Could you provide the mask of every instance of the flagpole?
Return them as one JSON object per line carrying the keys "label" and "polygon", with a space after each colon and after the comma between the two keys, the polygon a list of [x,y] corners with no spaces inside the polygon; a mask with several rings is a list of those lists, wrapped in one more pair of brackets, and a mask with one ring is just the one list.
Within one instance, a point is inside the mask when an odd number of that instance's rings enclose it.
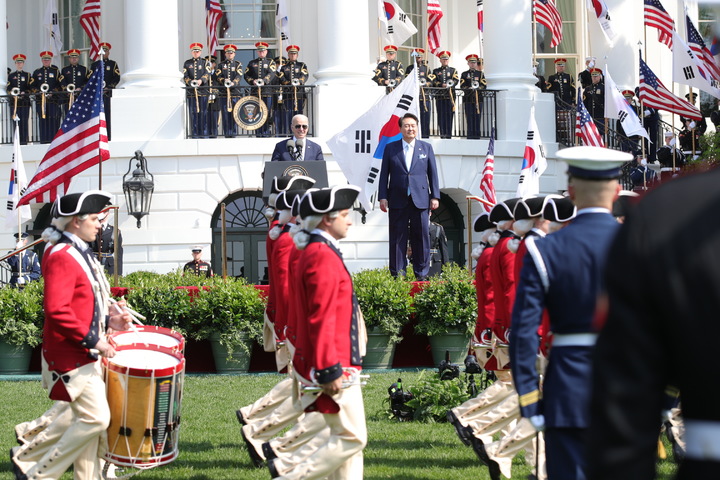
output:
{"label": "flagpole", "polygon": [[[14,201],[15,205],[17,226],[17,239],[19,242],[22,237],[22,220],[21,211],[17,204],[17,201]],[[18,193],[17,197],[19,200],[19,190],[20,186],[18,182],[18,165],[16,162],[14,166],[16,170],[14,178],[15,184],[12,191]],[[22,277],[23,254],[24,250],[19,253],[18,264],[18,272]],[[16,131],[14,134],[19,133],[19,118],[17,115],[13,118]],[[18,144],[17,146],[18,150],[21,148]],[[15,162],[18,161],[16,155]]]}
{"label": "flagpole", "polygon": [[[98,176],[99,174],[98,183],[98,189],[102,191],[102,183],[103,171],[102,166],[103,162],[102,159],[101,134],[101,130],[99,127],[98,132]],[[100,67],[103,71],[103,76],[105,67],[104,62],[104,50],[101,46],[99,49],[99,57]],[[103,95],[105,94],[104,89],[104,85],[100,85],[101,91],[101,102],[104,102]],[[103,112],[104,114],[104,107]]]}
{"label": "flagpole", "polygon": [[471,213],[471,196],[466,197],[467,205],[467,247],[468,255],[467,260],[468,270],[471,275],[472,273],[472,236]]}

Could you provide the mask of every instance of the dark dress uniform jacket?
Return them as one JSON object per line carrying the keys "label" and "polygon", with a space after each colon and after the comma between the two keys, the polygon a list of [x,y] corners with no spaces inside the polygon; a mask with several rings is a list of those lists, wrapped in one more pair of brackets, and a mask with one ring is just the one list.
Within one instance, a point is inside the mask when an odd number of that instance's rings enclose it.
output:
{"label": "dark dress uniform jacket", "polygon": [[517,392],[520,396],[521,415],[527,417],[544,414],[547,427],[561,428],[587,428],[589,423],[591,357],[592,347],[571,346],[555,347],[551,350],[543,389],[542,402],[538,398],[538,374],[536,368],[536,357],[539,345],[538,332],[544,309],[547,309],[554,334],[592,333],[597,296],[601,293],[602,275],[607,252],[619,225],[606,209],[582,209],[570,225],[542,239],[529,238],[526,242],[527,249],[519,281],[513,310],[510,340],[511,366]]}
{"label": "dark dress uniform jacket", "polygon": [[[468,70],[462,73],[460,81],[460,87],[464,92],[464,103],[476,103],[475,91],[479,90],[487,89],[487,82],[483,72],[479,70]],[[471,88],[473,80],[478,81],[478,89],[473,89]],[[483,96],[479,93],[477,99],[480,104],[483,100]]]}
{"label": "dark dress uniform jacket", "polygon": [[[244,77],[249,86],[254,86],[254,81],[258,79],[262,79],[265,85],[270,85],[274,83],[276,78],[276,64],[272,59],[264,58],[256,58],[249,62],[244,73]],[[253,89],[252,94],[257,96],[257,91]]]}
{"label": "dark dress uniform jacket", "polygon": [[[647,194],[626,219],[610,252],[606,278],[609,301],[608,318],[596,345],[593,375],[592,422],[589,432],[588,467],[589,479],[640,480],[655,478],[658,433],[665,387],[670,384],[679,387],[686,430],[692,421],[720,422],[717,400],[720,396],[720,377],[717,370],[720,299],[720,229],[716,220],[720,202],[720,169],[676,179]],[[720,479],[720,462],[685,457],[678,473],[678,479]]]}
{"label": "dark dress uniform jacket", "polygon": [[[18,71],[14,71],[8,75],[8,82],[7,87],[8,93],[13,88],[19,88],[21,93],[27,93],[29,89],[29,85],[31,76],[29,72],[24,71],[20,72]],[[24,99],[25,104],[29,104],[29,101]]]}
{"label": "dark dress uniform jacket", "polygon": [[575,89],[575,84],[571,76],[566,72],[553,74],[548,77],[548,86],[547,91],[555,93],[556,97],[568,104],[575,104],[574,100],[576,92]]}
{"label": "dark dress uniform jacket", "polygon": [[[192,58],[185,61],[183,66],[184,82],[186,86],[191,87],[191,80],[202,80],[200,87],[208,87],[211,67],[205,58],[200,57],[196,59]],[[198,92],[199,95],[208,95],[208,91],[207,88],[200,88]],[[187,96],[194,96],[195,94],[192,88],[188,88],[186,92]]]}
{"label": "dark dress uniform jacket", "polygon": [[592,84],[583,91],[583,101],[588,112],[593,119],[604,119],[605,93],[605,87],[603,82],[599,82],[596,84]]}
{"label": "dark dress uniform jacket", "polygon": [[88,71],[86,67],[78,64],[79,65],[69,65],[64,67],[61,71],[61,85],[64,90],[69,84],[73,84],[78,92],[79,92],[86,83],[88,79]]}

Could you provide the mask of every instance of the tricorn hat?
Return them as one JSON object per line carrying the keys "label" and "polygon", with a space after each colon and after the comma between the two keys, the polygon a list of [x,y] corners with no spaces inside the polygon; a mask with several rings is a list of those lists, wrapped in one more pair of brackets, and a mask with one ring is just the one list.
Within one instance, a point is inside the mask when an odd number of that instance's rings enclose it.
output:
{"label": "tricorn hat", "polygon": [[523,198],[515,204],[514,215],[513,214],[515,221],[539,217],[541,216],[544,203],[544,196],[536,196]]}
{"label": "tricorn hat", "polygon": [[576,213],[576,208],[571,199],[568,197],[557,195],[548,195],[545,199],[542,215],[544,219],[554,222],[563,223],[568,221],[575,217]]}
{"label": "tricorn hat", "polygon": [[483,212],[475,218],[473,228],[475,232],[482,232],[488,229],[496,228],[495,224],[492,223],[489,218],[489,212]]}
{"label": "tricorn hat", "polygon": [[514,220],[513,214],[516,203],[522,199],[520,197],[516,197],[504,201],[499,203],[494,206],[490,212],[490,221],[496,224],[500,222],[510,220]]}
{"label": "tricorn hat", "polygon": [[291,189],[307,189],[311,187],[315,184],[315,180],[310,177],[299,175],[292,176],[286,175],[287,176],[275,177],[273,178],[271,188],[271,193],[277,193]]}
{"label": "tricorn hat", "polygon": [[51,211],[52,218],[65,217],[87,214],[98,213],[111,203],[111,194],[100,190],[90,190],[83,193],[76,193],[65,195],[57,199],[53,205]]}
{"label": "tricorn hat", "polygon": [[360,188],[353,185],[347,185],[345,186],[337,186],[308,191],[301,201],[299,209],[300,217],[305,218],[312,215],[329,213],[329,212],[347,209],[351,208],[360,193]]}

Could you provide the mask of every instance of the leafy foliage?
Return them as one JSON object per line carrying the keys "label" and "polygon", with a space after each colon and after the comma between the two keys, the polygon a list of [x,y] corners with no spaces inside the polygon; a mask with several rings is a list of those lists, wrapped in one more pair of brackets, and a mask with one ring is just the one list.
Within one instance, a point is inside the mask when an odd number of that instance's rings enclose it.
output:
{"label": "leafy foliage", "polygon": [[434,335],[444,334],[452,330],[460,330],[472,335],[475,326],[477,315],[477,299],[472,277],[467,270],[455,264],[444,264],[440,277],[432,277],[428,285],[414,296],[414,301],[417,319],[416,332],[421,334]]}
{"label": "leafy foliage", "polygon": [[405,404],[414,409],[413,420],[429,423],[446,422],[447,411],[467,401],[470,397],[464,381],[459,377],[453,380],[441,380],[436,374],[424,375],[428,372],[424,370],[417,380],[417,384],[409,387],[409,391],[413,394],[413,398]]}
{"label": "leafy foliage", "polygon": [[706,171],[720,165],[720,130],[712,134],[707,134],[700,137],[700,148],[702,152],[697,160],[691,162],[682,170],[685,173]]}
{"label": "leafy foliage", "polygon": [[401,277],[393,278],[387,268],[363,270],[354,274],[353,279],[354,287],[366,325],[369,329],[376,328],[391,337],[391,341],[396,343],[402,340],[399,334],[403,326],[408,322],[413,309],[412,298],[410,294],[413,285]]}
{"label": "leafy foliage", "polygon": [[7,286],[0,289],[0,339],[10,344],[18,346],[27,345],[34,347],[40,344],[42,340],[43,312],[43,290],[44,282],[41,280],[28,283],[26,287],[22,289]]}

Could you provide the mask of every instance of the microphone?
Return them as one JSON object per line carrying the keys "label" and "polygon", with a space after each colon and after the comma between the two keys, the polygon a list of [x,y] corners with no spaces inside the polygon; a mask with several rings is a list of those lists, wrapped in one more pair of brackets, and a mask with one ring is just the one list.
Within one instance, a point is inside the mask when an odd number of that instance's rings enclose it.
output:
{"label": "microphone", "polygon": [[293,138],[291,138],[287,140],[286,145],[287,150],[291,158],[295,159],[295,145],[292,139]]}
{"label": "microphone", "polygon": [[295,142],[296,150],[296,157],[298,160],[301,156],[303,148],[303,140],[299,139],[298,138]]}

